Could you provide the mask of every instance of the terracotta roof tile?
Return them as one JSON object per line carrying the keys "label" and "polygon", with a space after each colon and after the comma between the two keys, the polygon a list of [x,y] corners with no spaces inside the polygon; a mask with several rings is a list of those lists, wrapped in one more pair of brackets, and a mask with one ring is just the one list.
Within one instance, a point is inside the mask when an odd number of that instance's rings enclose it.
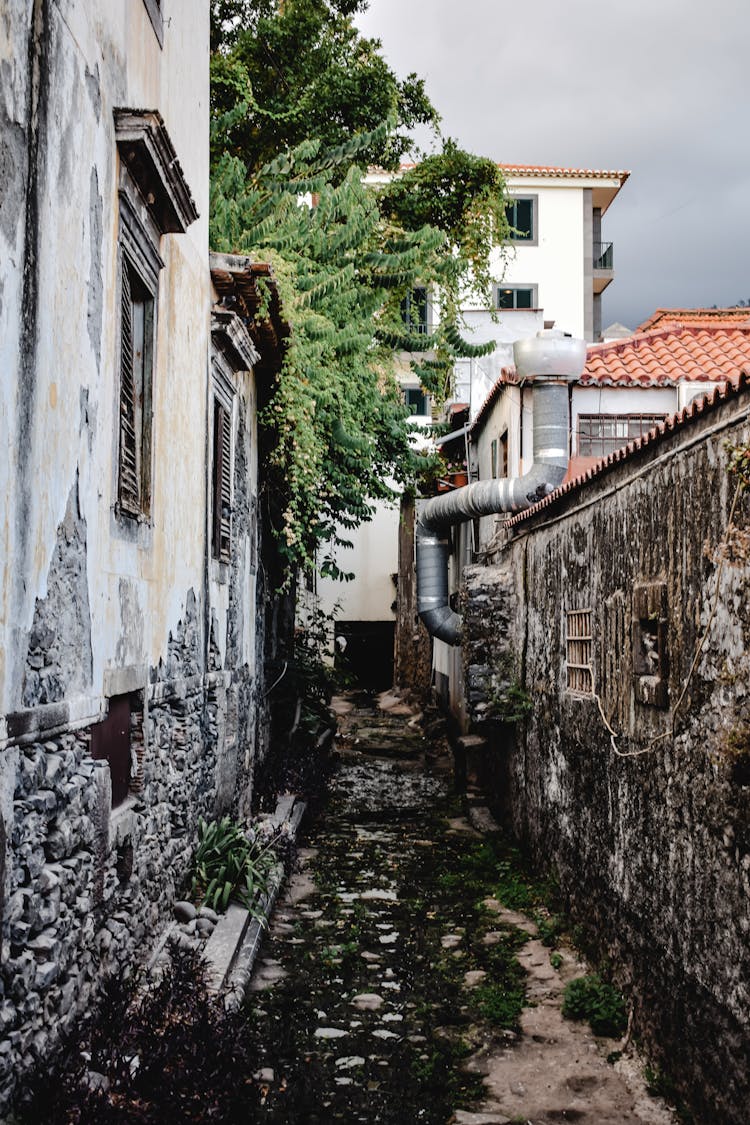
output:
{"label": "terracotta roof tile", "polygon": [[500,375],[491,388],[481,406],[471,426],[471,432],[481,428],[482,423],[494,404],[504,386],[509,385],[517,385],[518,381],[514,365],[502,367]]}
{"label": "terracotta roof tile", "polygon": [[703,326],[750,325],[750,308],[732,307],[728,308],[658,309],[654,313],[634,331],[641,333],[658,328],[662,329],[678,326]]}
{"label": "terracotta roof tile", "polygon": [[590,346],[586,366],[580,381],[581,385],[636,386],[645,387],[670,385],[681,381],[736,382],[741,369],[750,363],[750,325],[703,325],[667,327],[636,334],[623,340]]}
{"label": "terracotta roof tile", "polygon": [[566,167],[500,163],[498,165],[505,174],[513,175],[529,176],[543,178],[565,178],[578,179],[582,178],[613,179],[619,179],[621,187],[628,178],[631,172],[623,170],[612,170],[586,169]]}
{"label": "terracotta roof tile", "polygon": [[701,416],[712,411],[717,405],[733,396],[750,391],[750,365],[738,373],[737,381],[727,382],[715,389],[713,393],[695,400],[680,412],[668,417],[644,435],[600,460],[577,476],[567,481],[542,500],[505,521],[503,526],[509,528],[521,523],[567,495],[584,487],[587,483],[603,474],[611,467],[627,459],[640,450],[652,445],[657,446],[666,435],[688,426]]}
{"label": "terracotta roof tile", "polygon": [[[522,164],[498,163],[498,167],[506,174],[542,178],[591,179],[618,179],[621,187],[630,176],[630,172],[625,170],[608,170]],[[413,169],[418,166],[413,162],[402,162],[399,167],[400,172],[405,172]],[[384,172],[381,168],[372,165],[368,170],[372,173]]]}

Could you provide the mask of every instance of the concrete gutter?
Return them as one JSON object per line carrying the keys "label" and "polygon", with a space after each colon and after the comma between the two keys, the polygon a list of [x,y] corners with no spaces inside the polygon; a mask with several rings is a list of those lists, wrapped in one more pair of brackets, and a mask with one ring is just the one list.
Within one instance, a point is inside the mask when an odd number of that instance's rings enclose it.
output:
{"label": "concrete gutter", "polygon": [[[242,1003],[268,920],[284,880],[284,866],[279,863],[273,870],[268,890],[258,903],[255,916],[239,904],[233,903],[220,918],[202,953],[207,966],[207,979],[211,992],[225,994],[226,1007],[233,1011]],[[280,799],[269,823],[277,831],[287,822],[291,837],[295,840],[307,804],[295,795],[286,795]]]}

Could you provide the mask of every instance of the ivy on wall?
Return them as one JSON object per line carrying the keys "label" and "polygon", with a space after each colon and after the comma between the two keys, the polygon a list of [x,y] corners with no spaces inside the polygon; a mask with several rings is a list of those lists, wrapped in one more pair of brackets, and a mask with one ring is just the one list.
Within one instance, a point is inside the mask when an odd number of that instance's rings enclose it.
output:
{"label": "ivy on wall", "polygon": [[[489,293],[489,256],[506,235],[503,179],[495,163],[463,153],[453,142],[380,190],[369,189],[362,180],[373,155],[392,165],[403,154],[407,129],[417,122],[438,120],[415,75],[401,84],[383,62],[377,41],[363,40],[351,25],[351,14],[367,5],[349,0],[297,0],[249,5],[240,1],[214,4],[212,79],[212,167],[210,241],[216,251],[247,254],[272,265],[290,334],[273,398],[260,419],[270,438],[269,471],[277,500],[275,533],[290,570],[314,567],[338,576],[333,549],[345,541],[346,532],[371,516],[376,502],[411,484],[425,465],[410,445],[411,424],[394,373],[394,351],[410,353],[423,388],[439,401],[448,393],[455,357],[492,351],[493,344],[473,348],[461,336],[458,306],[470,278]],[[402,320],[401,303],[416,285],[430,288],[441,311],[440,323],[430,336],[411,333]],[[306,82],[325,92],[326,112],[300,116],[298,102]],[[363,79],[356,98],[341,77],[348,64]],[[290,63],[282,84],[272,76],[282,57]],[[300,139],[301,122],[319,133]],[[267,46],[265,54],[252,39],[255,33]],[[268,160],[275,143],[288,146]]]}

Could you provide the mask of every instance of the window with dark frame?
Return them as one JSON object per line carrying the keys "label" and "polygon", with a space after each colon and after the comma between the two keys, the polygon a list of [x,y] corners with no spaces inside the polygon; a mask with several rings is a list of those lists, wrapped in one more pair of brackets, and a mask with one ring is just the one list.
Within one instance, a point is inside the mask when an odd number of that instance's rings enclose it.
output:
{"label": "window with dark frame", "polygon": [[534,227],[535,197],[518,197],[508,200],[505,205],[506,217],[512,231],[510,237],[512,241],[533,241],[537,238]]}
{"label": "window with dark frame", "polygon": [[406,405],[408,406],[412,415],[424,415],[429,414],[427,400],[427,396],[421,388],[406,388],[404,392]]}
{"label": "window with dark frame", "polygon": [[603,414],[589,415],[579,414],[577,422],[577,452],[579,456],[605,457],[645,434],[664,420],[665,414]]}
{"label": "window with dark frame", "polygon": [[499,310],[522,309],[531,309],[535,307],[536,300],[534,287],[499,286],[497,290],[496,306]]}
{"label": "window with dark frame", "polygon": [[232,449],[232,422],[231,411],[215,397],[214,400],[212,496],[212,556],[221,562],[228,562],[230,558],[231,534],[231,471]]}
{"label": "window with dark frame", "polygon": [[425,335],[429,334],[428,319],[428,312],[427,289],[423,287],[415,287],[401,300],[401,315],[404,326],[412,334]]}
{"label": "window with dark frame", "polygon": [[508,477],[508,433],[506,429],[499,439],[494,439],[491,443],[491,475],[493,479],[504,479]]}
{"label": "window with dark frame", "polygon": [[592,671],[593,651],[592,612],[589,608],[582,610],[572,610],[567,612],[566,656],[567,690],[577,695],[593,695],[593,676]]}

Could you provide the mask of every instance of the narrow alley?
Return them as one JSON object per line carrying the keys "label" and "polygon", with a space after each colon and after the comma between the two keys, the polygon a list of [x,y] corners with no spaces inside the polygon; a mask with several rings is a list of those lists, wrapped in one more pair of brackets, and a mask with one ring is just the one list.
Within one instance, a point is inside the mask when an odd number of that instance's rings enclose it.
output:
{"label": "narrow alley", "polygon": [[311,827],[296,871],[275,911],[252,978],[248,998],[263,1090],[259,1121],[309,1124],[333,1121],[438,1125],[498,1125],[512,1121],[540,1125],[566,1121],[666,1125],[674,1119],[661,1101],[647,1095],[640,1065],[619,1055],[620,1041],[596,1040],[586,1025],[561,1018],[563,984],[586,970],[558,935],[542,903],[548,890],[525,874],[519,855],[480,804],[468,807],[453,792],[452,758],[435,728],[427,740],[406,705],[386,694],[380,710],[372,699],[334,700],[339,716],[338,761],[326,810]]}

